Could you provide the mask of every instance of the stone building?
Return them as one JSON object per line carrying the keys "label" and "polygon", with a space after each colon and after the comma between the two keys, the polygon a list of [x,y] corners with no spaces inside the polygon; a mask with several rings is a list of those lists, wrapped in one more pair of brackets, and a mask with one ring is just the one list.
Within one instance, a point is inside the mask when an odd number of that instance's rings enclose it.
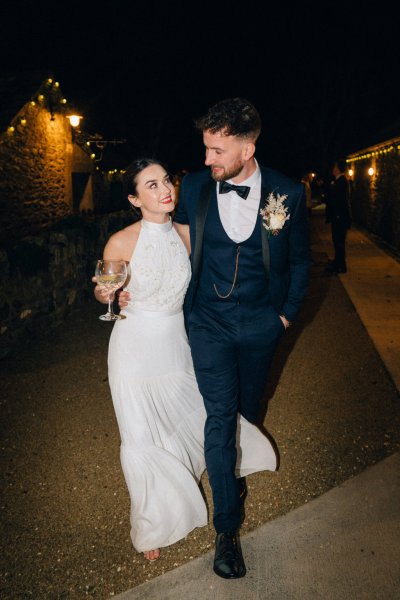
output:
{"label": "stone building", "polygon": [[66,315],[81,303],[93,297],[93,276],[97,259],[101,257],[109,236],[135,219],[123,192],[122,180],[123,168],[110,168],[114,164],[125,164],[123,154],[111,143],[111,153],[107,152],[105,140],[98,134],[89,136],[79,129],[73,129],[67,118],[70,110],[57,81],[51,76],[40,79],[34,76],[0,78],[0,359],[8,354],[20,339],[34,339],[63,323]]}
{"label": "stone building", "polygon": [[347,156],[348,171],[352,185],[352,208],[354,221],[384,241],[398,252],[400,248],[400,122],[386,131],[386,136],[382,135],[379,141],[355,152]]}
{"label": "stone building", "polygon": [[93,210],[104,202],[104,182],[96,170],[95,154],[90,146],[75,138],[73,129],[67,117],[71,109],[61,90],[58,82],[51,76],[39,79],[37,73],[24,76],[13,76],[0,79],[0,215],[1,233],[0,242],[6,242],[38,231],[49,224],[71,214]]}

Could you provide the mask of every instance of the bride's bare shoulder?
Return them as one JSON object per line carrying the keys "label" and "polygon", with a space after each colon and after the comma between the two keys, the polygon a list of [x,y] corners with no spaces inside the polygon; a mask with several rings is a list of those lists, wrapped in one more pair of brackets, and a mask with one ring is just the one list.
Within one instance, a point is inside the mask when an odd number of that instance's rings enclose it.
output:
{"label": "bride's bare shoulder", "polygon": [[191,252],[190,241],[190,236],[189,225],[179,224],[174,222],[174,227],[181,239],[185,246],[188,253],[189,256]]}
{"label": "bride's bare shoulder", "polygon": [[126,227],[111,235],[104,249],[104,258],[121,258],[121,259],[129,262],[136,245],[139,236],[141,225],[139,220],[133,224]]}

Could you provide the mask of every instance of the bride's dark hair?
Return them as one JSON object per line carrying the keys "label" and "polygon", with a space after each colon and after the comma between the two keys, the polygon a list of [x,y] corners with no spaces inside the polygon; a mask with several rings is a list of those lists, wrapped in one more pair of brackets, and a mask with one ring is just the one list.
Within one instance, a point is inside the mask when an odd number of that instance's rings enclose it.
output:
{"label": "bride's dark hair", "polygon": [[137,177],[139,173],[148,167],[152,165],[159,165],[167,170],[165,165],[157,159],[153,158],[138,158],[133,161],[126,170],[125,177],[126,184],[127,194],[135,196],[137,195]]}

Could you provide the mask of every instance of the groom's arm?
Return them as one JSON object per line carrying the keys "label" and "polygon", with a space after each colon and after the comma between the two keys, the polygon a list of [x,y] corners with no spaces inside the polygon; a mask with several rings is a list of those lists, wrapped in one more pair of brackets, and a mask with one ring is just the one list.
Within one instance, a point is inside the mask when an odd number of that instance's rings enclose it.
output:
{"label": "groom's arm", "polygon": [[311,263],[311,259],[309,233],[309,221],[306,204],[304,190],[302,189],[298,192],[298,197],[294,212],[291,216],[291,228],[289,240],[289,258],[290,282],[287,297],[280,312],[289,322],[293,321],[297,315],[305,296],[308,286]]}
{"label": "groom's arm", "polygon": [[182,179],[179,200],[176,212],[173,218],[174,226],[180,236],[186,247],[189,255],[191,255],[191,250],[194,246],[193,229],[190,232],[190,216],[193,215],[194,188],[193,181],[193,175],[188,174]]}

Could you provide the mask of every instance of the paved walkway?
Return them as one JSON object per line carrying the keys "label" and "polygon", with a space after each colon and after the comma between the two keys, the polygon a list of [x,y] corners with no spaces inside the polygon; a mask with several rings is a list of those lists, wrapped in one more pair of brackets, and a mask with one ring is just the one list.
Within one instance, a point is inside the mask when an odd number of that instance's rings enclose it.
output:
{"label": "paved walkway", "polygon": [[[393,380],[398,390],[400,390],[400,263],[382,250],[361,232],[353,228],[349,233],[347,245],[348,262],[348,273],[339,276],[365,327]],[[330,227],[322,222],[318,222],[318,233],[322,246],[329,256],[333,258]]]}
{"label": "paved walkway", "polygon": [[[285,600],[304,599],[345,600],[374,599],[397,600],[400,595],[400,454],[396,453],[312,501],[262,526],[241,539],[249,573],[243,580],[225,581],[212,574],[213,552],[209,553],[148,582],[115,597],[121,600],[164,600],[180,598],[189,600],[268,599]],[[348,273],[339,277],[396,386],[400,390],[400,264],[384,252],[359,231],[353,228],[350,232],[348,242]],[[332,255],[329,229],[317,212],[313,222],[322,251]]]}

